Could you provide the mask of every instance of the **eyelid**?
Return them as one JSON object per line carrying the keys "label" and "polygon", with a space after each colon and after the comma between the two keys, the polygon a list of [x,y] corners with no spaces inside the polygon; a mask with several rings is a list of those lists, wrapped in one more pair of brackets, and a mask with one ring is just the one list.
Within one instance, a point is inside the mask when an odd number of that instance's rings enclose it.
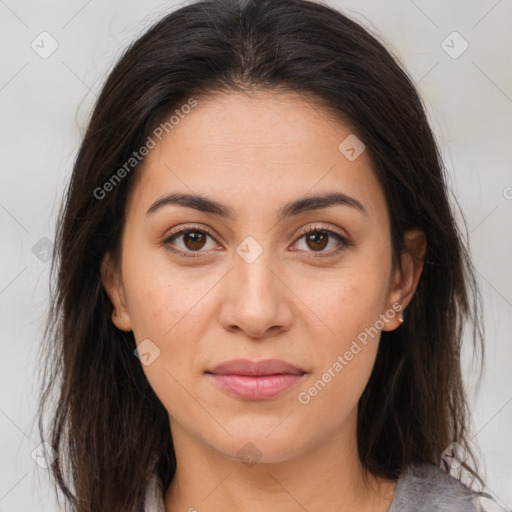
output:
{"label": "eyelid", "polygon": [[[172,229],[164,235],[161,244],[165,245],[169,243],[174,236],[178,237],[189,232],[204,232],[213,240],[218,244],[217,238],[221,238],[214,232],[209,228],[205,226],[197,224],[193,224],[189,225],[181,225],[177,227]],[[204,251],[187,251],[190,252],[206,252]]]}
{"label": "eyelid", "polygon": [[[348,239],[346,235],[341,234],[336,226],[325,223],[319,224],[311,224],[302,228],[294,237],[293,245],[297,243],[307,234],[311,232],[325,232],[338,238],[341,243],[342,247],[326,252],[320,251],[315,254],[315,250],[311,252],[313,258],[332,257],[337,255],[346,248],[353,246],[353,242]],[[167,245],[170,251],[186,258],[190,258],[199,257],[204,255],[208,255],[210,251],[183,251],[179,249],[171,248],[170,243],[172,238],[180,236],[188,232],[192,232],[196,231],[205,233],[210,237],[218,244],[216,235],[206,226],[196,224],[194,225],[187,225],[174,228],[163,237],[162,245]]]}
{"label": "eyelid", "polygon": [[335,234],[344,240],[346,240],[347,236],[339,231],[339,228],[333,225],[327,223],[323,223],[320,225],[316,224],[312,224],[303,228],[296,234],[294,238],[296,239],[310,232],[323,231],[331,232]]}
{"label": "eyelid", "polygon": [[202,225],[196,224],[190,224],[192,225],[180,226],[174,228],[163,237],[166,239],[168,239],[174,235],[183,233],[189,231],[203,231],[213,238],[217,236],[207,227]]}
{"label": "eyelid", "polygon": [[335,226],[325,223],[324,222],[321,226],[313,224],[302,228],[297,235],[295,235],[292,246],[298,243],[306,234],[319,232],[327,233],[330,238],[337,238],[339,243],[338,247],[329,251],[304,251],[310,255],[306,257],[310,260],[318,260],[332,258],[336,257],[346,250],[354,246],[354,242],[346,235],[340,233],[339,229]]}

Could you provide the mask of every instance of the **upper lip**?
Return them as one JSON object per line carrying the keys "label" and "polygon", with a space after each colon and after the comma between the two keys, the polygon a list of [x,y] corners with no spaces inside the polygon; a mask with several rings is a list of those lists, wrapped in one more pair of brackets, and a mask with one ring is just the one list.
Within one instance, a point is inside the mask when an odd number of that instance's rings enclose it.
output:
{"label": "upper lip", "polygon": [[236,359],[219,364],[205,373],[210,373],[224,375],[239,375],[256,376],[263,375],[292,374],[301,375],[307,373],[302,369],[285,361],[277,359],[270,359],[259,361],[252,361],[245,359]]}

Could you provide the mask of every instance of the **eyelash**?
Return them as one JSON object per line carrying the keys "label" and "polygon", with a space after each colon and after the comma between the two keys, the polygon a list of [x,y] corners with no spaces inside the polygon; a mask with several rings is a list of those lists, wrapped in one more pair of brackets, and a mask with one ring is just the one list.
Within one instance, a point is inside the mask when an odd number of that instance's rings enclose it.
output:
{"label": "eyelash", "polygon": [[[347,248],[352,246],[353,244],[343,236],[329,228],[328,226],[325,225],[321,226],[311,226],[302,230],[298,236],[295,243],[307,235],[313,233],[319,233],[326,234],[335,238],[341,243],[341,246],[336,249],[324,254],[320,252],[314,253],[313,258],[323,258],[332,257],[337,255]],[[204,251],[185,251],[177,250],[170,245],[173,240],[184,234],[191,233],[199,233],[206,234],[214,240],[216,239],[211,232],[205,227],[191,226],[176,231],[163,240],[162,244],[167,246],[168,250],[185,258],[192,258],[201,257]]]}

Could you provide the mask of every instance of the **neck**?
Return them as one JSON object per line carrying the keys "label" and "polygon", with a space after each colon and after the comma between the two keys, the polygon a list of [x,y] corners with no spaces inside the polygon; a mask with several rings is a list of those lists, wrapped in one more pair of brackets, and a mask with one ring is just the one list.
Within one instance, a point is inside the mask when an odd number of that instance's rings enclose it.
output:
{"label": "neck", "polygon": [[295,512],[301,509],[310,512],[333,510],[341,512],[358,511],[386,512],[391,504],[396,482],[377,478],[369,474],[366,479],[357,451],[355,417],[338,432],[333,432],[330,436],[294,457],[276,462],[259,462],[249,467],[233,457],[229,457],[201,441],[171,422],[171,426],[177,462],[177,471],[165,495],[165,512],[180,510],[208,512],[213,511],[237,512],[241,510],[248,512]]}

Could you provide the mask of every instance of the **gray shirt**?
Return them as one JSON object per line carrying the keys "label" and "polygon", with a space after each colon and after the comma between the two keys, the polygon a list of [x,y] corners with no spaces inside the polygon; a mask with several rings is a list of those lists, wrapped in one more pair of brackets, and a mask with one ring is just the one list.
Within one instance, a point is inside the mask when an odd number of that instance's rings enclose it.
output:
{"label": "gray shirt", "polygon": [[411,465],[400,477],[397,483],[394,498],[387,512],[512,512],[509,508],[502,508],[488,493],[479,493],[472,491],[457,479],[449,475],[436,466],[431,464]]}
{"label": "gray shirt", "polygon": [[[398,480],[393,500],[387,512],[512,512],[512,509],[502,507],[488,494],[474,492],[463,485],[460,481],[444,472],[436,466],[428,464],[412,466],[403,472]],[[149,482],[146,492],[145,512],[165,512],[164,501],[164,495],[155,474]]]}

